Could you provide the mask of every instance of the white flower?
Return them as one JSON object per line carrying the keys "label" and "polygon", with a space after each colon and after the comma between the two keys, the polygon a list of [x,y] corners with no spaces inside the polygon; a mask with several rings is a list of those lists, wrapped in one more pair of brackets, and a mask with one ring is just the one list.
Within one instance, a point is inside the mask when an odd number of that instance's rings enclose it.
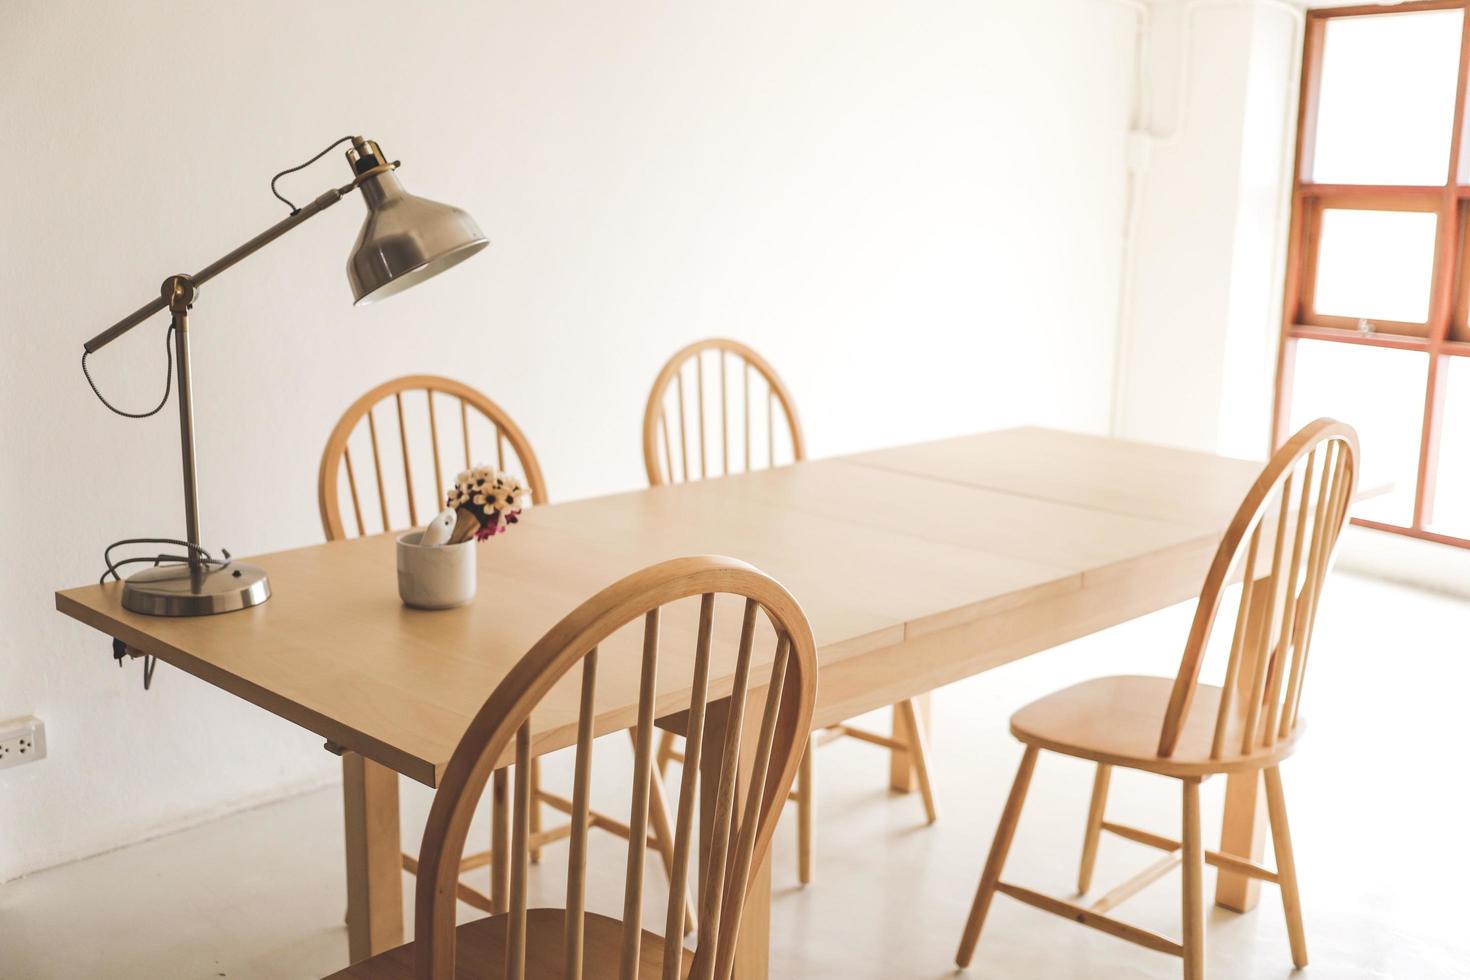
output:
{"label": "white flower", "polygon": [[482,522],[492,535],[506,529],[508,525],[515,522],[529,495],[517,477],[491,466],[473,466],[459,473],[454,484],[446,493],[446,506],[455,509],[471,509],[482,517]]}

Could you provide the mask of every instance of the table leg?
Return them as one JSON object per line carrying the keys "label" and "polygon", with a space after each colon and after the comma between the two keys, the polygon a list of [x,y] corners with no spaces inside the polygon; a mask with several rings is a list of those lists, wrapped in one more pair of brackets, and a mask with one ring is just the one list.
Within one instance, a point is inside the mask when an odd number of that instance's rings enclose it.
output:
{"label": "table leg", "polygon": [[[1267,822],[1261,775],[1257,772],[1227,775],[1220,851],[1260,864],[1264,855]],[[1254,908],[1259,899],[1260,884],[1258,880],[1221,869],[1217,881],[1215,901],[1218,906],[1237,912],[1245,912]],[[1253,631],[1264,627],[1271,631],[1268,636],[1274,637],[1279,615],[1279,607],[1272,622],[1263,624],[1266,600],[1273,590],[1274,583],[1269,573],[1253,582],[1247,629]],[[1250,696],[1255,673],[1244,663],[1236,679],[1236,702],[1244,705]]]}
{"label": "table leg", "polygon": [[[769,849],[765,856],[751,871],[751,882],[744,907],[731,980],[766,980],[769,974],[771,905],[771,860]],[[700,835],[699,868],[701,884],[705,879],[708,862],[707,846],[714,818],[716,788],[718,784],[721,752],[729,722],[729,701],[723,700],[707,705],[703,750],[700,761]],[[742,726],[741,762],[736,802],[743,809],[761,718],[764,696],[750,699],[756,703],[748,706]]]}
{"label": "table leg", "polygon": [[342,754],[347,883],[347,917],[350,963],[355,963],[404,943],[402,908],[402,871],[397,773],[350,751]]}
{"label": "table leg", "polygon": [[[1266,840],[1265,800],[1261,790],[1262,780],[1259,772],[1228,775],[1227,781],[1220,849],[1222,853],[1243,857],[1258,865],[1262,862]],[[1217,879],[1216,904],[1232,911],[1245,912],[1255,907],[1259,899],[1260,882],[1256,879],[1222,870]]]}
{"label": "table leg", "polygon": [[[903,793],[913,792],[916,788],[913,765],[907,750],[890,750],[890,787],[893,791]],[[913,698],[917,714],[926,737],[932,731],[930,719],[930,695],[926,693]],[[911,741],[907,725],[901,712],[895,707],[892,711],[892,735],[895,740],[907,743]]]}

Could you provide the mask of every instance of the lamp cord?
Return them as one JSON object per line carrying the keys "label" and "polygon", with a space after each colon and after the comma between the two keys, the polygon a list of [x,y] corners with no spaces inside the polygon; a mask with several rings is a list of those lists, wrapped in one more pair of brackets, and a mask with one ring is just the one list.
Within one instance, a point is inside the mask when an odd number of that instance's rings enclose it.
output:
{"label": "lamp cord", "polygon": [[[223,559],[215,559],[207,549],[180,539],[147,537],[125,539],[114,542],[104,550],[104,562],[107,568],[99,580],[99,584],[105,584],[109,575],[116,581],[123,581],[118,569],[130,564],[150,562],[156,565],[166,563],[188,563],[191,555],[203,564],[223,567],[229,563],[231,556],[227,550],[222,549]],[[140,544],[160,544],[177,546],[188,550],[188,555],[159,554],[115,560],[111,554],[117,548]]]}
{"label": "lamp cord", "polygon": [[171,324],[165,335],[165,342],[167,362],[165,390],[159,403],[153,409],[143,412],[130,412],[116,407],[103,396],[87,368],[87,359],[91,352],[84,350],[80,364],[84,375],[95,395],[103,405],[116,414],[129,418],[138,419],[149,418],[162,410],[170,396],[173,377],[173,351],[172,338],[175,327]]}
{"label": "lamp cord", "polygon": [[282,177],[306,168],[320,159],[336,147],[344,143],[352,141],[355,137],[350,135],[341,138],[331,144],[310,159],[303,163],[277,173],[270,182],[271,193],[290,208],[292,216],[302,210],[279,192],[276,188],[276,184]]}
{"label": "lamp cord", "polygon": [[[118,408],[107,400],[90,374],[86,363],[90,352],[84,350],[81,361],[82,371],[91,389],[102,404],[117,415],[134,419],[144,419],[154,416],[164,408],[171,393],[173,373],[173,353],[172,336],[175,328],[171,325],[165,336],[167,367],[165,390],[160,401],[153,409],[142,412],[131,412]],[[292,209],[292,215],[302,210],[276,190],[276,184],[281,178],[311,165],[341,144],[352,141],[355,137],[348,135],[337,140],[305,162],[277,173],[271,180],[270,187],[273,195]]]}
{"label": "lamp cord", "polygon": [[[216,559],[204,548],[179,539],[146,537],[120,540],[108,546],[104,552],[104,562],[108,569],[99,577],[99,584],[106,584],[110,575],[114,581],[123,582],[119,569],[132,564],[148,563],[155,567],[165,564],[183,564],[189,562],[192,556],[207,567],[218,568],[226,567],[232,559],[228,550],[222,549],[222,558]],[[183,547],[188,553],[183,555],[161,553],[116,560],[111,554],[117,548],[140,544],[159,544]],[[150,689],[158,658],[150,654],[143,654],[143,686],[145,691]],[[125,659],[135,656],[121,639],[114,638],[112,644],[114,661],[122,668]]]}

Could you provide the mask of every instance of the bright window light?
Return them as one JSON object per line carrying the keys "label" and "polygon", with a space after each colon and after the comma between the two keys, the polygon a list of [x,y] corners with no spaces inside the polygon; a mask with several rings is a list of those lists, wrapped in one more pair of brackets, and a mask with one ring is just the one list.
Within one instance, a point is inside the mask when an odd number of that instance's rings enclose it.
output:
{"label": "bright window light", "polygon": [[1470,359],[1455,356],[1449,362],[1443,423],[1439,446],[1437,485],[1430,528],[1434,531],[1470,539]]}
{"label": "bright window light", "polygon": [[1462,10],[1446,10],[1335,18],[1326,25],[1311,180],[1319,183],[1440,185],[1446,180],[1457,81]]}
{"label": "bright window light", "polygon": [[1318,314],[1421,323],[1428,319],[1437,221],[1437,215],[1423,212],[1327,209],[1322,213],[1314,308]]}
{"label": "bright window light", "polygon": [[1351,424],[1358,431],[1362,458],[1359,484],[1363,489],[1376,489],[1391,485],[1390,491],[1353,506],[1352,515],[1407,526],[1412,518],[1419,459],[1419,434],[1422,422],[1427,371],[1427,354],[1355,344],[1303,340],[1298,342],[1290,421],[1292,431],[1320,416],[1329,416]]}

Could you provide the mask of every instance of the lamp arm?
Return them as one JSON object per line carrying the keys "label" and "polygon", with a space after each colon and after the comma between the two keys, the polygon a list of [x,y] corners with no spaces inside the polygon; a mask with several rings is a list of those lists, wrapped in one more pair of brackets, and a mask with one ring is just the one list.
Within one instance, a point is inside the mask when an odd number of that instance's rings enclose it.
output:
{"label": "lamp arm", "polygon": [[[350,183],[327,191],[308,204],[205,267],[191,277],[197,287],[342,199],[344,195],[355,189],[361,178]],[[88,353],[93,353],[169,306],[168,296],[161,295],[85,343],[84,348]]]}

